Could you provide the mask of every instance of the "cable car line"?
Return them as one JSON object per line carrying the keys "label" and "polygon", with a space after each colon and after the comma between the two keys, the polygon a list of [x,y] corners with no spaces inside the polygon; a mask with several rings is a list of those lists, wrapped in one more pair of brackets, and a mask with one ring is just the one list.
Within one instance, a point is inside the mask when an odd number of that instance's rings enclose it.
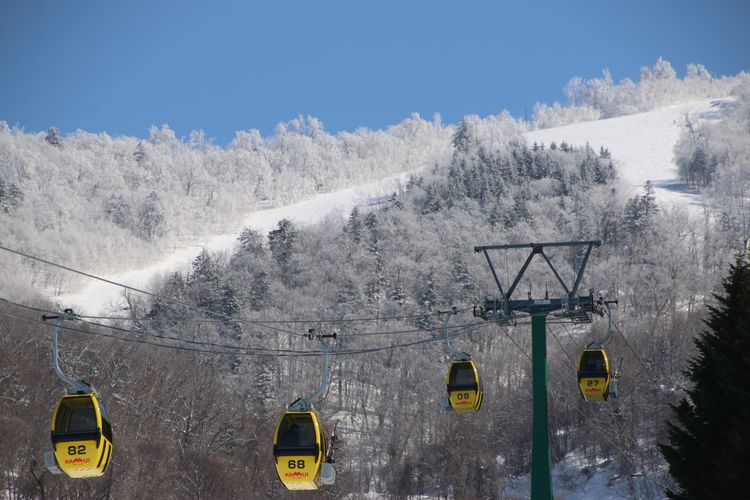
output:
{"label": "cable car line", "polygon": [[[0,244],[0,249],[8,252],[55,267],[77,274],[99,281],[140,293],[154,297],[163,298],[151,292],[126,285],[109,280],[95,275],[53,262],[16,250],[4,246]],[[175,299],[170,299],[179,304],[181,303]]]}
{"label": "cable car line", "polygon": [[[194,348],[176,345],[156,343],[141,339],[128,338],[99,332],[88,331],[62,325],[59,329],[71,332],[90,336],[107,338],[118,341],[148,345],[156,347],[179,351],[202,353],[206,354],[229,355],[268,356],[303,356],[314,355],[304,351],[296,351],[292,354],[279,351],[275,351],[266,353],[260,352],[254,352],[249,348],[236,352]],[[43,321],[0,311],[0,315],[32,323],[36,323],[46,325]],[[196,344],[201,345],[205,344],[195,341]]]}
{"label": "cable car line", "polygon": [[[437,331],[439,327],[433,327],[429,328],[419,328],[403,330],[365,332],[357,332],[339,333],[338,335],[343,338],[369,336],[399,335],[416,333],[433,332]],[[99,327],[115,329],[126,332],[156,336],[160,338],[167,338],[175,340],[183,341],[185,340],[178,337],[159,336],[154,334],[149,334],[140,330],[130,330],[85,320],[80,321]],[[456,329],[473,326],[481,326],[486,322],[477,322],[461,325],[455,325],[448,328],[452,329]],[[271,328],[282,333],[285,333],[299,337],[306,337],[306,334],[270,327]],[[189,320],[185,320],[185,323],[193,323]],[[200,320],[194,323],[202,323]],[[231,347],[225,345],[222,347]],[[171,321],[164,321],[168,323]]]}
{"label": "cable car line", "polygon": [[[303,319],[281,320],[259,320],[236,318],[229,318],[225,320],[219,319],[170,319],[169,322],[176,323],[186,322],[195,323],[247,323],[263,325],[276,324],[331,324],[365,322],[381,322],[439,316],[439,312],[427,312],[425,313],[391,316],[378,316],[355,318],[329,319]],[[127,321],[147,322],[164,321],[158,318],[150,318],[144,317],[140,318],[126,317],[102,316],[78,315],[79,318],[98,320]],[[460,313],[471,309],[469,306],[464,308],[459,308]]]}
{"label": "cable car line", "polygon": [[[102,324],[84,320],[80,321],[99,328],[107,329],[139,337],[144,336],[187,344],[213,348],[226,349],[237,351],[245,355],[260,355],[264,353],[273,354],[296,355],[310,355],[308,351],[304,351],[289,349],[275,349],[250,346],[241,346],[216,343],[212,342],[191,340],[172,336],[156,334],[141,330],[131,330],[112,325]],[[380,334],[378,335],[429,332],[436,331],[437,327],[428,329],[418,329],[384,332],[367,332],[371,334]],[[37,312],[55,314],[55,312],[35,307],[17,303],[0,298],[1,302]],[[483,322],[452,326],[453,331],[476,326],[484,326]],[[63,329],[79,333],[94,334],[91,332],[87,332],[67,326],[62,326]],[[175,347],[171,344],[149,343],[165,347]],[[344,337],[365,335],[364,334],[346,334],[340,336]],[[351,350],[342,353],[358,354],[357,350]],[[290,332],[296,335],[306,337],[306,335],[294,332]],[[202,349],[194,352],[213,352]],[[120,339],[121,337],[107,335],[107,337]],[[232,354],[222,350],[221,354]],[[337,351],[333,355],[340,355]],[[367,350],[361,353],[372,352]],[[26,319],[21,317],[18,319]],[[403,344],[407,346],[411,344]]]}
{"label": "cable car line", "polygon": [[[97,327],[133,335],[150,337],[186,343],[191,344],[207,346],[230,349],[249,350],[267,350],[263,348],[236,346],[231,345],[197,341],[171,336],[161,335],[141,330],[131,330],[112,325],[107,325],[85,320],[81,320],[81,322]],[[37,312],[55,314],[57,313],[9,301],[5,299],[0,299],[2,302]],[[61,328],[72,331],[81,332],[80,330],[70,328],[70,327],[61,326]],[[299,351],[290,351],[294,353]],[[79,319],[76,315],[75,319]]]}
{"label": "cable car line", "polygon": [[40,262],[77,274],[96,280],[139,293],[143,294],[191,309],[214,317],[226,321],[232,319],[224,314],[197,307],[174,298],[161,296],[155,293],[144,290],[110,280],[66,266],[56,263],[16,250],[0,245],[0,249],[14,254]]}
{"label": "cable car line", "polygon": [[[397,335],[409,333],[416,333],[428,331],[436,331],[437,327],[433,328],[420,328],[404,330],[363,332],[356,332],[338,333],[343,337],[376,336],[385,335]],[[306,337],[306,334],[301,333],[270,326],[269,323],[304,323],[301,321],[280,321],[259,323],[253,320],[248,320],[236,319],[228,322],[241,324],[244,323],[259,324],[272,330],[300,337]],[[210,320],[178,319],[160,320],[147,318],[146,321],[161,321],[165,323],[205,324],[226,323],[220,320]],[[76,316],[83,321],[91,324],[103,327],[108,327],[106,325],[85,320],[93,317],[82,315],[84,316]],[[119,320],[119,318],[100,316],[99,319],[112,320]],[[423,317],[426,315],[417,315],[413,316],[405,316],[399,318],[406,318]],[[325,323],[315,320],[306,323],[311,324]],[[465,325],[455,325],[448,328],[454,329]],[[483,322],[471,323],[476,326],[483,324]],[[136,319],[128,319],[132,321],[140,322],[142,320]]]}
{"label": "cable car line", "polygon": [[[89,336],[109,338],[120,341],[146,345],[173,350],[203,354],[226,355],[237,355],[267,357],[303,357],[316,356],[321,353],[317,351],[306,351],[287,349],[271,349],[256,347],[247,347],[226,345],[150,334],[153,337],[196,346],[210,347],[230,350],[203,349],[198,347],[190,347],[178,345],[153,342],[139,338],[130,338],[98,332],[89,331],[65,325],[61,325],[60,329]],[[391,346],[331,351],[331,355],[335,356],[354,355],[405,348],[436,342],[443,341],[441,337],[434,337],[397,344]],[[143,336],[146,332],[125,329],[109,325],[93,323],[92,326],[137,336]],[[453,330],[452,337],[464,329],[484,326],[496,323],[491,321],[471,323],[462,325],[448,326]],[[17,303],[0,298],[1,302],[37,312],[54,314],[56,312]],[[0,311],[2,315],[23,321],[45,325],[43,321]],[[373,333],[397,333],[436,332],[438,328],[417,330],[407,330],[396,332],[370,332]],[[501,331],[520,349],[517,343],[502,327]],[[519,326],[526,322],[518,322]]]}
{"label": "cable car line", "polygon": [[[46,260],[27,253],[12,249],[0,244],[0,249],[17,255],[55,267],[99,281],[179,305],[213,316],[218,319],[208,320],[190,320],[194,322],[237,322],[261,325],[302,323],[307,324],[324,323],[329,324],[355,322],[383,321],[405,319],[413,319],[428,316],[436,316],[440,313],[425,313],[385,317],[344,318],[340,319],[309,319],[281,320],[256,320],[231,318],[221,313],[198,307],[170,297],[166,297],[161,295],[104,278],[67,266]],[[130,317],[123,317],[117,318],[102,316],[79,316],[88,319],[99,319],[129,321],[158,321],[158,319],[141,318],[136,320]],[[464,311],[469,309],[468,307],[459,310]]]}
{"label": "cable car line", "polygon": [[507,332],[505,328],[502,328],[507,325],[504,325],[498,322],[498,325],[503,334],[509,339],[511,340],[511,341],[528,360],[531,361],[531,357],[517,342],[510,334],[511,333]]}
{"label": "cable car line", "polygon": [[[303,357],[318,356],[320,351],[285,350],[279,349],[253,348],[248,347],[242,348],[236,348],[232,351],[211,349],[205,349],[169,344],[158,343],[136,338],[129,338],[98,332],[87,331],[65,325],[61,325],[59,329],[90,336],[103,337],[119,341],[141,344],[178,351],[218,355],[236,355],[266,357]],[[355,355],[406,348],[436,342],[443,342],[442,338],[432,336],[424,339],[396,344],[389,346],[354,349],[336,350],[329,353],[334,356]],[[0,311],[0,315],[28,322],[46,325],[43,321]],[[482,326],[482,323],[456,326],[455,329]],[[195,341],[190,341],[195,345],[211,347],[210,343]],[[139,335],[139,332],[124,330],[127,334]],[[103,324],[103,328],[113,328]],[[178,342],[187,342],[184,338]]]}
{"label": "cable car line", "polygon": [[550,327],[548,323],[546,327],[546,328],[557,342],[565,356],[571,364],[575,364],[574,363],[572,359],[566,350],[556,334]]}

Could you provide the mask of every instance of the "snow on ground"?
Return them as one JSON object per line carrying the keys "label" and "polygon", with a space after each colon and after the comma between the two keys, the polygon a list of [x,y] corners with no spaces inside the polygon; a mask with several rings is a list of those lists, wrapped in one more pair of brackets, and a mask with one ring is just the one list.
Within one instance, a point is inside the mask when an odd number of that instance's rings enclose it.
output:
{"label": "snow on ground", "polygon": [[[545,144],[566,142],[571,145],[582,146],[587,143],[598,152],[601,146],[608,148],[615,161],[620,177],[636,192],[650,179],[655,186],[655,193],[658,203],[676,203],[700,208],[702,202],[697,195],[689,192],[677,179],[676,167],[672,161],[673,147],[677,141],[686,116],[698,119],[711,120],[719,118],[728,100],[701,101],[667,107],[650,112],[535,131],[526,134],[530,143],[536,142]],[[358,204],[377,202],[400,187],[410,173],[406,173],[376,182],[331,193],[321,194],[304,201],[283,207],[255,211],[243,220],[232,232],[206,237],[174,250],[159,261],[144,267],[104,277],[108,280],[145,290],[153,278],[174,271],[190,264],[203,248],[215,252],[232,250],[242,229],[248,226],[264,233],[272,230],[283,217],[300,224],[309,224],[319,221],[332,212],[338,212],[345,216]],[[65,293],[52,298],[62,307],[71,307],[83,314],[110,313],[124,307],[123,290],[118,286],[92,280],[87,286],[75,293]]]}
{"label": "snow on ground", "polygon": [[588,143],[598,154],[600,147],[607,148],[614,159],[620,178],[633,188],[631,195],[636,193],[649,179],[654,186],[656,199],[658,204],[685,205],[699,209],[702,205],[702,199],[679,181],[676,166],[673,162],[673,148],[678,140],[687,116],[696,120],[717,120],[729,101],[725,99],[713,99],[671,106],[649,112],[529,132],[526,136],[530,143],[544,143],[547,148],[553,141],[559,145],[564,141],[573,146],[584,146]]}
{"label": "snow on ground", "polygon": [[[664,499],[664,489],[653,476],[641,474],[626,476],[618,474],[615,460],[602,458],[592,463],[584,459],[580,453],[573,452],[566,455],[564,459],[552,468],[553,497],[557,500],[622,500],[636,498],[640,500]],[[503,498],[510,500],[530,499],[530,474],[510,480],[503,489]]]}

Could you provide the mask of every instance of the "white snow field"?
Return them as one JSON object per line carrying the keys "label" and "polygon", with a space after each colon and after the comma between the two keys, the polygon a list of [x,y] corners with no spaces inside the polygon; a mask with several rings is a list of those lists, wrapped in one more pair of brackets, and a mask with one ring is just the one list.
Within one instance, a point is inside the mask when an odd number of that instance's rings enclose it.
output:
{"label": "white snow field", "polygon": [[632,187],[634,195],[649,180],[654,185],[657,204],[677,204],[697,208],[703,205],[699,195],[690,192],[678,179],[676,166],[673,162],[673,147],[677,142],[687,116],[692,120],[711,120],[720,118],[722,109],[727,105],[728,99],[711,99],[666,107],[649,112],[534,131],[526,134],[529,142],[544,143],[546,148],[554,141],[558,146],[563,141],[572,146],[584,146],[588,143],[598,154],[600,147],[607,148],[615,161],[619,177]]}
{"label": "white snow field", "polygon": [[[677,141],[686,116],[699,119],[716,119],[727,100],[705,100],[667,107],[650,112],[535,131],[526,134],[529,143],[542,142],[547,146],[553,141],[559,144],[564,141],[570,145],[581,146],[588,144],[598,152],[601,145],[608,148],[614,159],[620,177],[636,192],[650,179],[654,185],[658,203],[677,203],[700,207],[700,198],[686,191],[677,180],[676,167],[672,161],[673,155],[672,149]],[[203,248],[213,251],[229,251],[236,245],[239,232],[247,226],[267,233],[284,217],[301,224],[310,224],[321,220],[330,213],[348,214],[354,206],[387,196],[402,185],[410,172],[379,181],[335,192],[317,195],[307,200],[282,207],[255,211],[240,222],[232,233],[209,235],[164,255],[162,259],[142,268],[123,271],[103,278],[139,289],[149,289],[149,284],[155,277],[174,271],[190,264]],[[62,307],[69,307],[82,314],[112,313],[124,307],[123,289],[112,284],[91,280],[85,287],[75,292],[54,296],[53,300]]]}

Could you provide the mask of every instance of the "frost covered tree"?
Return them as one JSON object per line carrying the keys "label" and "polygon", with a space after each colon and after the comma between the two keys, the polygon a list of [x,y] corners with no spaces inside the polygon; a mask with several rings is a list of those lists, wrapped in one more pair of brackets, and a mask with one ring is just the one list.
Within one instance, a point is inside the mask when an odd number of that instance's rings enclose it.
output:
{"label": "frost covered tree", "polygon": [[347,223],[344,227],[344,231],[349,237],[353,243],[358,244],[361,242],[363,234],[363,223],[358,208],[354,207],[351,212]]}
{"label": "frost covered tree", "polygon": [[240,253],[256,257],[261,257],[265,256],[264,238],[261,233],[251,228],[244,228],[238,237]]}
{"label": "frost covered tree", "polygon": [[104,211],[107,218],[118,227],[125,228],[129,227],[132,220],[132,215],[130,206],[124,198],[122,194],[113,194],[107,201]]}
{"label": "frost covered tree", "polygon": [[6,213],[10,213],[23,204],[24,196],[23,192],[13,183],[6,185],[2,178],[0,178],[0,208]]}
{"label": "frost covered tree", "polygon": [[293,251],[293,246],[299,236],[299,232],[295,224],[290,219],[283,219],[278,222],[278,228],[269,232],[268,238],[270,251],[273,257],[282,268],[287,266],[292,255]]}
{"label": "frost covered tree", "polygon": [[403,306],[408,303],[409,303],[410,299],[408,291],[407,291],[402,277],[399,270],[393,282],[392,288],[388,291],[388,299],[396,303],[401,306]]}
{"label": "frost covered tree", "polygon": [[139,141],[133,153],[133,159],[141,166],[149,157],[147,152],[143,143]]}
{"label": "frost covered tree", "polygon": [[64,144],[62,137],[61,138],[58,128],[52,127],[48,129],[45,137],[45,141],[49,144],[58,148],[61,149],[63,148]]}
{"label": "frost covered tree", "polygon": [[268,274],[264,271],[260,270],[253,277],[248,292],[250,307],[254,310],[262,310],[270,304],[271,298],[270,284]]}
{"label": "frost covered tree", "polygon": [[165,219],[164,210],[160,198],[156,192],[152,191],[147,197],[139,212],[140,229],[147,240],[150,240],[163,234]]}
{"label": "frost covered tree", "polygon": [[667,492],[669,497],[675,499],[714,498],[745,498],[747,494],[747,466],[750,462],[750,386],[745,382],[750,369],[750,263],[741,256],[731,267],[723,283],[723,295],[716,295],[717,305],[709,308],[709,315],[706,321],[707,330],[695,341],[699,352],[690,362],[685,374],[694,385],[687,392],[687,397],[674,407],[674,419],[669,425],[669,444],[660,447],[679,490]]}
{"label": "frost covered tree", "polygon": [[644,187],[644,195],[637,194],[631,199],[627,203],[625,207],[624,223],[627,231],[634,236],[642,235],[653,223],[654,217],[658,210],[655,200],[653,186],[649,180]]}

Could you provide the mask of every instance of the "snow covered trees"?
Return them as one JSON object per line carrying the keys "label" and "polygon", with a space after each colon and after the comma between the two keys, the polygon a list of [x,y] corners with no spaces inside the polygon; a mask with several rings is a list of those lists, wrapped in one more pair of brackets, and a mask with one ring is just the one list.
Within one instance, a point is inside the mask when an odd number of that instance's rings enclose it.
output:
{"label": "snow covered trees", "polygon": [[451,127],[421,119],[415,115],[385,130],[371,131],[364,129],[332,135],[314,117],[297,118],[280,127],[281,134],[263,138],[257,130],[238,132],[236,140],[225,148],[215,146],[200,130],[180,139],[169,126],[152,127],[143,138],[77,132],[64,136],[55,128],[34,135],[0,121],[0,176],[6,187],[0,211],[14,216],[5,219],[4,241],[8,244],[35,242],[55,250],[66,237],[87,241],[88,254],[71,252],[69,264],[90,266],[90,270],[106,267],[105,259],[134,263],[153,253],[168,234],[171,244],[184,242],[199,234],[218,232],[236,224],[252,210],[297,201],[310,194],[359,184],[430,164],[449,153]]}
{"label": "snow covered trees", "polygon": [[734,241],[735,250],[747,249],[750,241],[750,136],[747,132],[750,128],[750,74],[746,84],[737,88],[732,102],[716,102],[716,112],[722,119],[718,121],[686,119],[680,140],[674,147],[675,159],[681,176],[687,184],[702,191],[712,202],[708,205],[720,221],[728,237]]}
{"label": "snow covered trees", "polygon": [[723,294],[716,296],[717,305],[709,308],[708,329],[695,341],[699,352],[690,362],[686,375],[694,386],[686,392],[688,396],[673,408],[675,421],[669,424],[670,444],[661,446],[661,450],[669,465],[671,475],[679,486],[678,490],[669,492],[669,497],[676,499],[711,498],[743,498],[747,496],[747,466],[750,462],[750,390],[746,377],[750,371],[750,263],[741,256],[731,267],[723,284]]}
{"label": "snow covered trees", "polygon": [[533,126],[537,128],[545,128],[648,111],[659,107],[677,103],[685,100],[728,96],[733,90],[747,84],[747,74],[741,74],[736,77],[727,77],[715,78],[701,65],[691,64],[687,65],[687,75],[682,79],[678,78],[671,64],[660,57],[652,67],[645,66],[640,68],[640,80],[637,84],[627,77],[618,83],[614,82],[609,70],[605,69],[601,78],[582,79],[578,76],[572,78],[563,89],[570,105],[562,106],[558,103],[551,105],[537,103],[534,107]]}

